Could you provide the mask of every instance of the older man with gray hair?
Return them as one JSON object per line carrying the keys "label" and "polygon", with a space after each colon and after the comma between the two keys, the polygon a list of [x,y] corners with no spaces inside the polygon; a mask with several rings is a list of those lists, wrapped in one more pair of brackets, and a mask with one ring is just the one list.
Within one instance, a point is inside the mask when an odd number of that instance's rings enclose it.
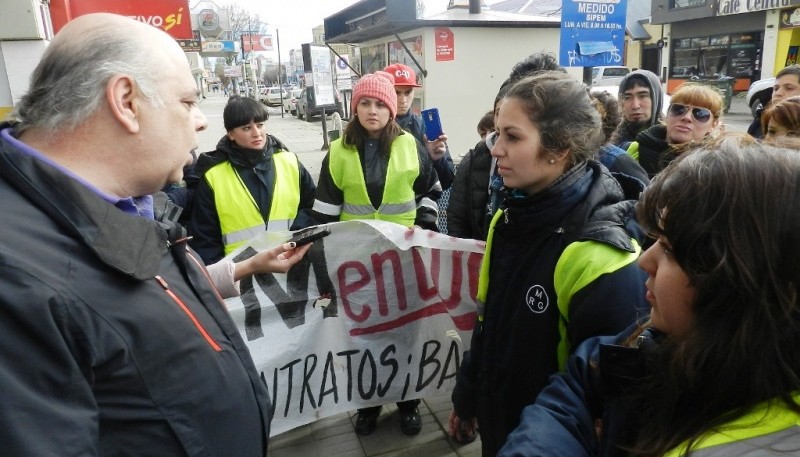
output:
{"label": "older man with gray hair", "polygon": [[[5,219],[0,229],[0,381],[4,390],[0,410],[0,441],[6,455],[265,456],[269,434],[270,406],[267,390],[247,349],[198,256],[187,245],[183,231],[153,207],[150,195],[181,178],[183,167],[192,162],[198,134],[208,124],[197,106],[199,94],[183,51],[171,37],[154,27],[114,14],[90,14],[69,22],[52,42],[32,76],[30,90],[19,102],[10,121],[0,125],[0,198]],[[300,249],[277,260],[273,254],[261,268],[294,262]]]}

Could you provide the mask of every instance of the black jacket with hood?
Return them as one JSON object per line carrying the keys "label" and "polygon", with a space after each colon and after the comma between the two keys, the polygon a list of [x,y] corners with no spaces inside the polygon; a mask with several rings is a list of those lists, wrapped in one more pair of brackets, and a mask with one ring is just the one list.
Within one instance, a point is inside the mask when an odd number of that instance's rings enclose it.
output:
{"label": "black jacket with hood", "polygon": [[620,90],[618,96],[621,102],[623,89],[628,84],[630,80],[635,78],[639,84],[648,88],[650,92],[651,100],[651,116],[649,122],[645,125],[634,125],[627,122],[624,118],[618,127],[612,139],[613,144],[623,149],[627,149],[628,145],[635,140],[638,133],[652,126],[657,125],[662,118],[663,101],[664,97],[661,82],[657,75],[647,70],[636,70],[629,73],[624,77],[619,86]]}
{"label": "black jacket with hood", "polygon": [[[453,181],[455,173],[455,167],[448,147],[444,156],[437,160],[430,160],[436,172],[443,191],[449,189]],[[416,114],[410,110],[404,115],[398,115],[395,120],[404,130],[410,133],[421,143],[424,148],[425,144],[425,127],[421,116]]]}
{"label": "black jacket with hood", "polygon": [[447,234],[455,237],[485,240],[489,223],[488,206],[490,173],[492,159],[489,149],[483,139],[463,157],[460,163],[451,188],[449,203],[446,210],[447,214]]}
{"label": "black jacket with hood", "polygon": [[634,149],[638,151],[638,162],[647,173],[650,179],[651,179],[677,157],[677,151],[669,145],[666,138],[667,132],[665,125],[659,124],[652,127],[638,134],[636,138],[636,142],[630,146],[628,152],[632,153]]}
{"label": "black jacket with hood", "polygon": [[[646,312],[644,274],[631,254],[638,250],[631,239],[641,239],[641,233],[633,220],[634,200],[628,199],[616,179],[597,161],[577,165],[539,194],[518,198],[511,196],[506,198],[485,255],[489,256],[488,287],[483,321],[478,321],[472,335],[471,346],[460,367],[452,397],[455,413],[462,419],[478,418],[484,456],[494,456],[503,445],[508,434],[518,425],[523,407],[532,403],[559,367],[557,349],[561,337],[559,327],[565,323],[569,347],[574,348],[591,336],[617,334]],[[614,265],[595,279],[574,290],[566,312],[568,319],[561,320],[560,302],[556,290],[556,265],[568,244],[584,241],[596,242],[625,255],[627,262]],[[605,258],[586,258],[582,264],[570,267],[585,273],[600,265],[611,266]],[[641,188],[641,182],[628,177],[622,177]]]}
{"label": "black jacket with hood", "polygon": [[[205,173],[214,166],[225,161],[231,161],[244,184],[254,199],[265,221],[269,220],[269,216],[275,184],[275,173],[272,162],[272,154],[289,153],[287,148],[279,139],[268,135],[266,147],[259,153],[251,149],[243,149],[234,144],[226,135],[219,140],[216,150],[200,155],[194,172],[200,177],[194,196],[190,222],[190,232],[193,237],[190,244],[208,264],[217,262],[224,257],[224,248],[219,218],[212,189],[204,177]],[[292,229],[313,225],[309,214],[314,202],[316,187],[312,177],[302,164],[298,161],[300,176],[300,198],[297,215]]]}
{"label": "black jacket with hood", "polygon": [[174,456],[265,456],[269,432],[270,410],[267,390],[235,325],[211,283],[200,258],[186,245],[186,239],[171,221],[156,221],[124,212],[66,173],[22,151],[10,140],[0,139],[0,190],[3,212],[9,216],[0,227],[3,242],[0,246],[0,348],[0,378],[4,394],[0,406],[0,438],[5,456],[92,456],[101,455]]}

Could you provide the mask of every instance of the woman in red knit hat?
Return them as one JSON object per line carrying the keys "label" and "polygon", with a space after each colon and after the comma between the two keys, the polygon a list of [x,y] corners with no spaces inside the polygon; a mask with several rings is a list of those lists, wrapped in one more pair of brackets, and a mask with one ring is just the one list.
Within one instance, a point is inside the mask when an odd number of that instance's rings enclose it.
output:
{"label": "woman in red knit hat", "polygon": [[[318,224],[359,219],[375,219],[393,222],[409,227],[416,226],[435,231],[438,208],[436,202],[441,193],[441,187],[426,148],[396,123],[397,103],[393,76],[381,71],[364,75],[353,88],[351,111],[356,115],[348,124],[342,137],[332,142],[329,151],[322,164],[312,216]],[[418,434],[421,428],[421,420],[417,406],[419,399],[398,402],[402,432],[408,435]],[[375,430],[381,405],[359,409],[355,429],[358,434],[369,435]]]}

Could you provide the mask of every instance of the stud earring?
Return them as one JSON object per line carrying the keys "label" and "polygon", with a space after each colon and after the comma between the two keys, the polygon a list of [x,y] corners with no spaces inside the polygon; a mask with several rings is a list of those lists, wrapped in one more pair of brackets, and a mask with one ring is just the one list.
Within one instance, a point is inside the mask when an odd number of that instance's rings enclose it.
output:
{"label": "stud earring", "polygon": [[554,164],[555,162],[555,160],[554,159],[550,159],[549,162],[550,164]]}

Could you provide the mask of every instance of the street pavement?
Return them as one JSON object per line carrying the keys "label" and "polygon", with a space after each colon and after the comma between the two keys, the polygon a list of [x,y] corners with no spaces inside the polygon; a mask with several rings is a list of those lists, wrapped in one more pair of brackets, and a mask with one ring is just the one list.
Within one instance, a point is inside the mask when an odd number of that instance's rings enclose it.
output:
{"label": "street pavement", "polygon": [[[423,399],[419,407],[422,419],[422,431],[414,437],[402,434],[396,406],[392,403],[383,407],[376,432],[369,436],[360,436],[354,433],[355,411],[332,416],[270,438],[268,457],[480,457],[480,439],[466,445],[460,445],[447,438],[446,427],[451,406],[449,393],[436,397]],[[283,141],[291,151],[295,153],[316,180],[325,154],[321,120],[318,116],[311,122],[300,120],[287,113],[282,117],[280,107],[269,107],[270,118],[267,122],[267,131]],[[206,130],[199,133],[199,152],[212,151],[225,132],[221,113],[228,98],[220,94],[209,93],[200,103],[201,110],[206,115],[209,124]],[[729,112],[722,117],[727,132],[745,132],[752,119],[743,94],[734,95]],[[461,154],[456,152],[453,157],[457,161]]]}

